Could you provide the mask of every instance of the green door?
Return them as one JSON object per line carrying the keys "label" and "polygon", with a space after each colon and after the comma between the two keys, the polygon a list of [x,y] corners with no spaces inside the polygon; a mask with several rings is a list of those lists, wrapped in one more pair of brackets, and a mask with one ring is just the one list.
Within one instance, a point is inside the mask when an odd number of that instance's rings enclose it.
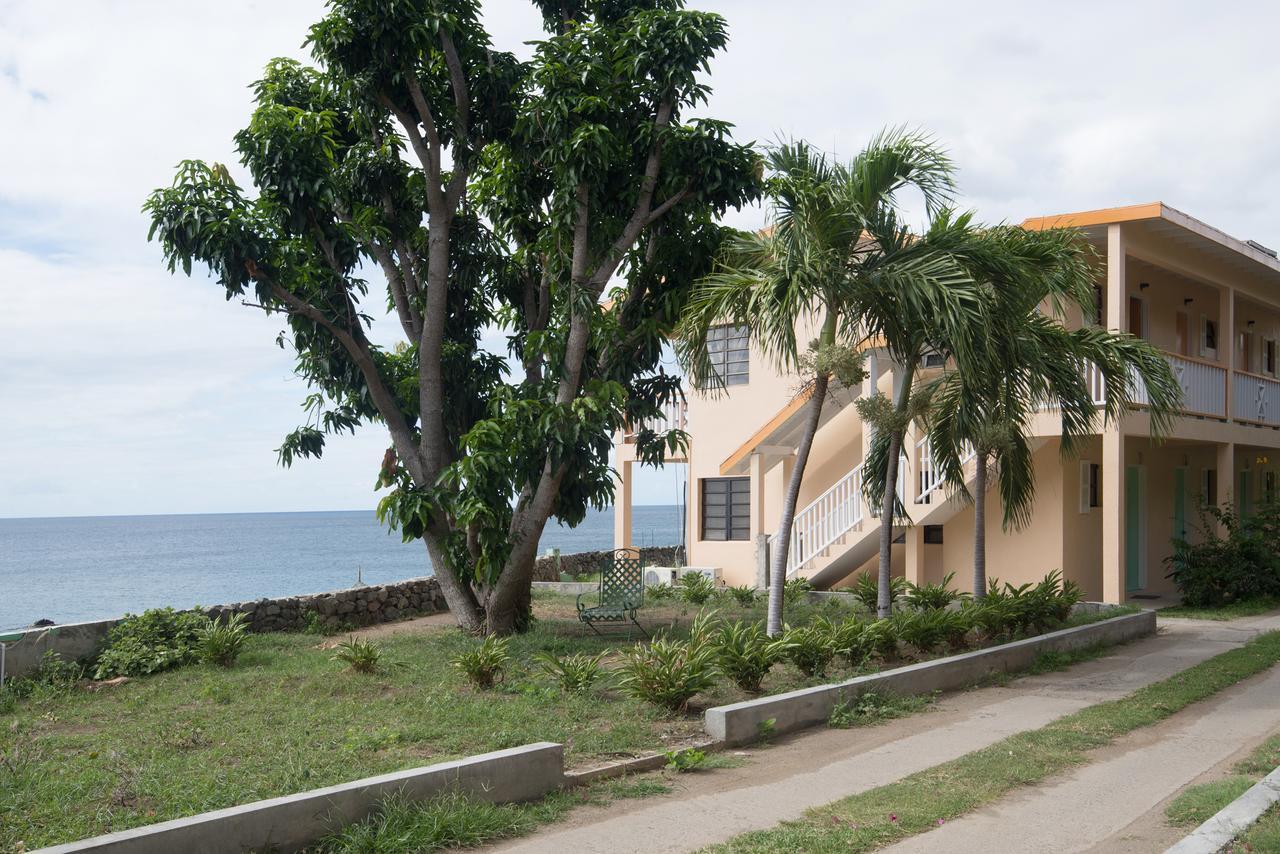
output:
{"label": "green door", "polygon": [[1125,501],[1126,509],[1125,515],[1126,531],[1125,543],[1126,573],[1126,591],[1133,591],[1141,588],[1141,573],[1142,540],[1144,527],[1142,517],[1143,502],[1141,473],[1139,467],[1129,465],[1126,469]]}
{"label": "green door", "polygon": [[1247,517],[1251,516],[1253,511],[1252,504],[1251,477],[1249,471],[1241,471],[1239,475],[1239,509],[1241,517]]}
{"label": "green door", "polygon": [[1174,468],[1173,498],[1173,538],[1180,540],[1185,540],[1187,531],[1186,524],[1186,476],[1187,470],[1183,468]]}

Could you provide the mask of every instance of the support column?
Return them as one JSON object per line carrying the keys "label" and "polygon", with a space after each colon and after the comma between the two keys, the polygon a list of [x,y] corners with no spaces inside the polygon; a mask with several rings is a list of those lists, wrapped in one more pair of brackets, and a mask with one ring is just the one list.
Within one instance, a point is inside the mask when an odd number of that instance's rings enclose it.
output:
{"label": "support column", "polygon": [[749,472],[751,487],[750,533],[753,538],[759,535],[771,533],[766,527],[765,504],[765,471],[763,463],[764,457],[759,453],[752,453],[749,459]]}
{"label": "support column", "polygon": [[616,468],[617,474],[614,496],[614,549],[626,548],[633,548],[632,535],[632,461],[618,461]]}
{"label": "support column", "polygon": [[[1125,532],[1125,481],[1124,424],[1112,422],[1105,425],[1102,435],[1102,461],[1101,470],[1103,497],[1102,502],[1102,598],[1107,603],[1123,603],[1125,599],[1126,551]],[[1108,225],[1107,260],[1107,278],[1105,298],[1107,328],[1113,331],[1127,330],[1127,301],[1125,266],[1126,256],[1123,230],[1119,224]]]}
{"label": "support column", "polygon": [[925,571],[925,557],[924,526],[916,524],[905,529],[904,538],[905,577],[908,582],[919,585],[924,583]]}
{"label": "support column", "polygon": [[[1217,501],[1219,505],[1228,504],[1235,506],[1233,498],[1236,478],[1235,463],[1235,446],[1233,441],[1217,445],[1216,480]],[[1225,525],[1217,524],[1217,528],[1219,536],[1227,536],[1227,531]]]}
{"label": "support column", "polygon": [[1235,302],[1234,289],[1222,287],[1219,291],[1219,333],[1218,350],[1219,362],[1226,367],[1224,379],[1226,384],[1224,400],[1225,404],[1225,416],[1228,421],[1232,420],[1233,405],[1232,400],[1232,374],[1236,367],[1236,351],[1237,339],[1235,325]]}

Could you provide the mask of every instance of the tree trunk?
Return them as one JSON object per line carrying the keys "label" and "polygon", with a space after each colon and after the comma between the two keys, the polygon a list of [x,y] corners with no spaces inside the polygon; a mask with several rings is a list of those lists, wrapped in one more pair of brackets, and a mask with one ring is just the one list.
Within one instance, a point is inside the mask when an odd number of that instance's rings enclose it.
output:
{"label": "tree trunk", "polygon": [[974,525],[973,594],[975,601],[985,597],[987,588],[986,573],[985,524],[987,482],[987,453],[980,450],[975,457],[975,468]]}
{"label": "tree trunk", "polygon": [[485,620],[481,609],[470,587],[463,583],[454,572],[447,568],[445,560],[445,551],[435,535],[429,533],[424,537],[433,568],[433,573],[449,608],[460,628],[469,633],[478,634],[483,630]]}
{"label": "tree trunk", "polygon": [[896,498],[896,482],[898,473],[899,459],[903,439],[900,431],[894,430],[889,437],[888,456],[886,464],[885,486],[881,504],[879,547],[877,617],[882,618],[890,617],[892,611],[891,592],[891,575],[892,567],[891,556]]}
{"label": "tree trunk", "polygon": [[808,403],[806,420],[784,499],[779,526],[771,556],[770,585],[768,601],[767,633],[771,638],[781,634],[783,621],[783,596],[791,535],[802,480],[807,461],[818,426],[829,382],[828,374],[818,374],[813,381],[813,393]]}

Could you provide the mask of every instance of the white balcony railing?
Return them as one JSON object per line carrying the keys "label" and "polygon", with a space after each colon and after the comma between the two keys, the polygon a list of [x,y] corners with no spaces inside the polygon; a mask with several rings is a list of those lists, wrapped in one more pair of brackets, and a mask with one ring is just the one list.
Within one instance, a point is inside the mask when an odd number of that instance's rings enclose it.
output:
{"label": "white balcony railing", "polygon": [[[1226,390],[1227,372],[1224,367],[1178,355],[1164,353],[1172,369],[1175,378],[1182,391],[1182,411],[1190,414],[1226,418]],[[1149,397],[1145,385],[1140,378],[1135,377],[1134,403],[1141,405],[1149,404]]]}
{"label": "white balcony railing", "polygon": [[626,432],[626,438],[631,439],[643,428],[648,428],[657,433],[664,433],[675,429],[682,430],[687,430],[687,404],[682,398],[665,403],[658,417],[644,420],[637,425],[628,425]]}
{"label": "white balcony railing", "polygon": [[1237,371],[1233,373],[1232,386],[1232,417],[1238,420],[1247,421],[1270,426],[1280,426],[1280,382],[1275,379],[1255,374]]}

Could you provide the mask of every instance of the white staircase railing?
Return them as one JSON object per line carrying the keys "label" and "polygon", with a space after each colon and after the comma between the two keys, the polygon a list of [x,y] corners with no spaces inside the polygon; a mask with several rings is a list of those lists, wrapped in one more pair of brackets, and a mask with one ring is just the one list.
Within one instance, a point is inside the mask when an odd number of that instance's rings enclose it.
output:
{"label": "white staircase railing", "polygon": [[[919,451],[919,477],[917,494],[915,500],[916,504],[930,504],[931,495],[942,487],[944,483],[944,478],[942,470],[934,465],[931,441],[926,438],[918,447]],[[962,446],[961,465],[966,465],[975,458],[976,453],[971,443],[966,443]]]}
{"label": "white staircase railing", "polygon": [[862,494],[864,465],[860,464],[797,513],[793,522],[788,553],[787,574],[791,575],[799,568],[833,544],[846,533],[862,523],[865,516]]}

